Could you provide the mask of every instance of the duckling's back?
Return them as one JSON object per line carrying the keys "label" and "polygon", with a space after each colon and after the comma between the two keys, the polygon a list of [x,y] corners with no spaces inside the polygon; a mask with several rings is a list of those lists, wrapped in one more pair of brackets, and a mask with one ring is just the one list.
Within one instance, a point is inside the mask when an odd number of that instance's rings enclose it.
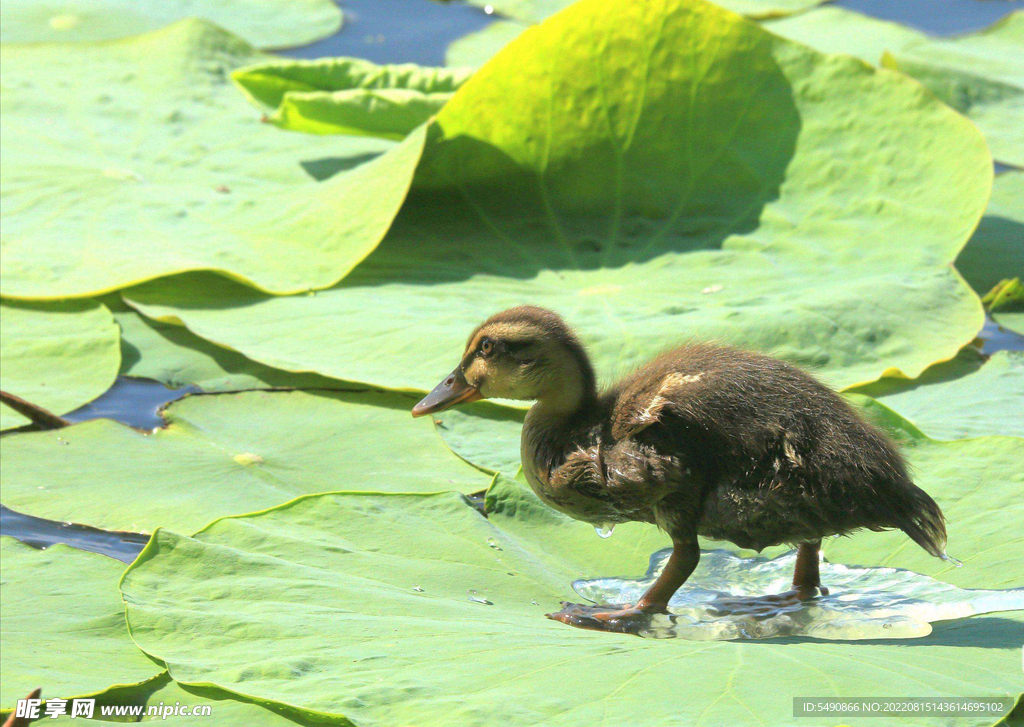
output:
{"label": "duckling's back", "polygon": [[698,533],[757,550],[774,544],[808,542],[862,528],[876,530],[900,528],[932,555],[943,556],[946,537],[942,513],[936,503],[910,480],[904,460],[888,437],[860,417],[842,398],[801,370],[777,359],[726,347],[702,344],[685,346],[663,354],[616,385],[604,398],[612,413],[609,436],[614,439],[629,438],[684,459],[704,483]]}

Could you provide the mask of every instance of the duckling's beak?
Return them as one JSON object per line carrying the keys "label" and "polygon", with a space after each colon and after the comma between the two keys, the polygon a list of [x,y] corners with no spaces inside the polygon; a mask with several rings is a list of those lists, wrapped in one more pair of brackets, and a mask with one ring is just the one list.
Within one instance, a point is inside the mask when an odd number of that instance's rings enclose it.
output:
{"label": "duckling's beak", "polygon": [[453,372],[440,383],[412,409],[412,416],[417,417],[445,410],[457,404],[479,400],[482,396],[479,390],[467,382],[460,368],[456,368]]}

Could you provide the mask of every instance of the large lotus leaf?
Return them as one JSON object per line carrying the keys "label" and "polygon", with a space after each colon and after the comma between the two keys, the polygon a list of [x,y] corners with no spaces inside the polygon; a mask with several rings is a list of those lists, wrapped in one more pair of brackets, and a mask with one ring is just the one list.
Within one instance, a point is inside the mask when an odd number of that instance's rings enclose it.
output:
{"label": "large lotus leaf", "polygon": [[1019,493],[1024,490],[1024,472],[1018,464],[1024,459],[1024,438],[1011,436],[990,436],[952,441],[940,441],[929,438],[884,404],[862,396],[850,395],[849,400],[860,407],[867,416],[897,439],[908,459],[915,482],[929,493],[940,505],[946,517],[948,534],[947,553],[963,562],[963,567],[933,558],[898,531],[847,538],[829,539],[823,549],[828,560],[903,567],[966,588],[997,588],[1018,587],[1024,584],[1024,536],[1013,523],[1020,517]]}
{"label": "large lotus leaf", "polygon": [[[1024,171],[1006,171],[996,177],[989,206],[976,231],[956,261],[956,266],[979,295],[984,296],[1004,280],[1017,277],[1024,278]],[[993,313],[999,323],[1024,334],[1024,311],[1008,306]]]}
{"label": "large lotus leaf", "polygon": [[[122,332],[122,374],[157,380],[173,388],[196,386],[209,392],[283,388],[316,389],[356,389],[357,385],[309,373],[295,373],[272,368],[255,362],[232,350],[220,347],[196,336],[182,326],[150,320],[132,311],[119,309],[114,314]],[[484,470],[514,476],[519,468],[519,433],[524,413],[522,409],[481,402],[467,406],[467,411],[452,409],[432,415],[437,430],[448,446],[459,456]]]}
{"label": "large lotus leaf", "polygon": [[844,53],[858,57],[871,64],[878,64],[886,51],[897,51],[909,44],[928,38],[925,34],[901,24],[878,19],[839,7],[825,6],[811,11],[764,22],[764,27],[772,32],[829,53]]}
{"label": "large lotus leaf", "polygon": [[1,38],[3,42],[78,41],[110,40],[153,30],[186,17],[203,18],[219,25],[257,47],[276,48],[305,45],[335,33],[341,27],[342,13],[333,0],[5,0],[0,10]]}
{"label": "large lotus leaf", "polygon": [[121,375],[146,378],[158,381],[171,388],[194,386],[208,392],[222,392],[282,388],[323,389],[355,389],[356,385],[310,373],[296,373],[272,368],[255,362],[232,350],[218,346],[198,337],[183,326],[147,319],[129,309],[114,311],[114,317],[121,330]]}
{"label": "large lotus leaf", "polygon": [[126,291],[126,300],[150,317],[182,322],[198,335],[273,367],[398,388],[429,389],[459,358],[467,333],[489,313],[508,306],[534,302],[558,310],[578,329],[595,354],[602,377],[627,370],[667,345],[689,337],[715,338],[770,352],[810,367],[840,388],[875,379],[890,368],[914,377],[935,360],[950,358],[982,328],[980,301],[949,266],[979,218],[989,194],[992,162],[976,129],[909,79],[844,56],[828,56],[765,32],[753,23],[699,0],[640,3],[585,0],[524,34],[466,82],[439,114],[415,189],[384,242],[339,285],[311,296],[269,297],[210,275],[177,276]]}
{"label": "large lotus leaf", "polygon": [[877,398],[907,419],[929,436],[938,439],[956,439],[996,434],[1024,437],[1024,352],[998,351],[987,360],[972,349],[966,349],[950,361],[934,365],[916,379],[885,378],[855,391]]}
{"label": "large lotus leaf", "polygon": [[367,490],[409,492],[449,489],[469,493],[486,488],[491,477],[452,454],[428,422],[409,417],[414,398],[365,391],[315,394],[295,391],[191,396],[173,403],[164,413],[169,425],[147,434],[108,420],[93,420],[54,431],[26,433],[3,438],[3,503],[16,510],[55,520],[72,520],[104,528],[148,532],[161,525],[190,533],[216,517],[265,509],[310,492]]}
{"label": "large lotus leaf", "polygon": [[[120,361],[118,329],[108,308],[94,301],[36,304],[8,301],[0,305],[0,388],[58,415],[66,413],[94,399],[110,387],[116,378]],[[0,430],[27,424],[27,418],[0,403]]]}
{"label": "large lotus leaf", "polygon": [[[577,0],[466,0],[471,4],[489,8],[488,12],[496,12],[504,17],[530,23],[538,23],[553,14],[575,3]],[[766,18],[783,16],[793,13],[800,12],[819,4],[825,0],[721,0],[717,4],[730,10],[755,18]]]}
{"label": "large lotus leaf", "polygon": [[[261,123],[227,77],[232,69],[266,59],[239,39],[204,21],[185,20],[157,32],[113,42],[4,47],[2,109],[4,124],[2,285],[5,296],[19,298],[73,297],[107,291],[184,269],[213,269],[267,290],[291,293],[333,284],[377,245],[402,202],[420,153],[422,133],[412,134],[404,145],[369,163],[361,164],[394,144],[371,138],[320,139],[286,134]],[[318,183],[320,177],[354,167]]]}
{"label": "large lotus leaf", "polygon": [[[125,725],[124,716],[117,717],[118,711],[128,707],[140,707],[144,710],[139,722],[159,722],[174,725],[192,725],[207,724],[213,727],[318,727],[329,724],[339,724],[338,720],[330,720],[300,713],[296,710],[265,706],[242,700],[220,689],[192,686],[184,687],[175,682],[164,672],[160,677],[137,686],[110,690],[97,698],[94,711],[95,716],[87,725]],[[83,720],[66,715],[53,719],[48,719],[41,724],[81,725]],[[193,710],[210,710],[205,715],[200,711],[193,715]],[[112,711],[105,717],[101,716],[104,709]],[[179,714],[169,713],[175,707],[179,708]],[[151,709],[155,710],[151,715],[145,712]]]}
{"label": "large lotus leaf", "polygon": [[381,65],[355,58],[326,58],[315,60],[280,59],[237,70],[231,76],[247,96],[256,103],[277,109],[268,119],[282,128],[313,133],[367,134],[400,139],[434,115],[469,75],[469,71],[424,67],[413,64]]}
{"label": "large lotus leaf", "polygon": [[40,551],[8,537],[1,537],[0,554],[3,565],[3,579],[0,595],[3,617],[0,639],[3,657],[0,663],[2,686],[0,709],[9,710],[36,687],[42,687],[46,698],[70,698],[96,694],[112,686],[140,683],[158,675],[164,669],[139,651],[129,637],[125,625],[124,609],[116,585],[125,565],[109,558],[59,545]]}
{"label": "large lotus leaf", "polygon": [[[1024,627],[1020,615],[982,617],[938,626],[932,635],[914,642],[778,640],[757,643],[654,640],[571,629],[542,617],[562,600],[576,598],[569,584],[579,576],[642,574],[650,553],[666,543],[652,526],[621,526],[608,541],[596,537],[591,527],[557,515],[515,484],[500,479],[489,492],[487,520],[458,495],[330,494],[305,498],[261,514],[217,521],[192,538],[160,530],[121,582],[132,636],[144,651],[165,660],[176,680],[216,685],[254,698],[343,715],[360,725],[539,724],[719,725],[794,724],[792,697],[909,694],[920,696],[1016,695],[1021,689],[1018,646]],[[921,441],[911,459],[929,470],[921,478],[949,513],[951,538],[966,566],[941,575],[956,584],[983,587],[1020,586],[1024,555],[1012,504],[1019,498],[1021,439],[995,438],[952,443]],[[901,551],[906,538],[861,533],[827,554],[872,565]],[[944,571],[942,561],[908,551],[890,560],[932,573]],[[989,724],[992,720],[962,716],[963,724]],[[889,723],[920,722],[911,717]]]}
{"label": "large lotus leaf", "polygon": [[883,63],[919,80],[943,100],[969,117],[982,128],[996,161],[1024,167],[1024,65],[1020,60],[1024,51],[1024,11],[1018,10],[984,31],[951,39],[924,39],[886,56]]}

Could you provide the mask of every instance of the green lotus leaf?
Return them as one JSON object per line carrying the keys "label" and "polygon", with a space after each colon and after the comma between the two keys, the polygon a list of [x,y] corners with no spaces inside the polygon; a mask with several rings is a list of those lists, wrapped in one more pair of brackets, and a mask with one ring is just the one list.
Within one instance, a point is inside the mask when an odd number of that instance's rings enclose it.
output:
{"label": "green lotus leaf", "polygon": [[908,45],[883,59],[883,64],[916,78],[944,101],[971,118],[983,131],[995,159],[1006,164],[1024,166],[1024,80],[1024,65],[1020,61],[1024,48],[1024,11],[1018,10],[989,28],[980,32],[949,39],[926,39]]}
{"label": "green lotus leaf", "polygon": [[213,269],[266,290],[294,292],[332,285],[377,245],[405,197],[424,137],[418,132],[388,154],[363,164],[394,144],[366,137],[322,139],[286,134],[262,124],[227,78],[232,69],[268,58],[207,21],[185,20],[159,31],[118,41],[99,43],[17,45],[4,48],[2,113],[4,118],[3,213],[3,262],[0,273],[5,297],[60,298],[100,293],[181,270]]}
{"label": "green lotus leaf", "polygon": [[878,64],[886,51],[898,51],[909,44],[928,38],[926,34],[903,25],[879,19],[839,7],[825,6],[810,11],[764,22],[762,26],[774,33],[829,53],[843,53],[855,56],[871,64]]}
{"label": "green lotus leaf", "polygon": [[234,71],[232,78],[253,102],[277,109],[268,119],[282,128],[313,133],[370,134],[399,140],[434,115],[469,75],[469,71],[425,67],[409,64],[383,66],[352,58],[326,58],[315,60],[276,60]]}
{"label": "green lotus leaf", "polygon": [[3,585],[0,589],[0,604],[3,614],[3,628],[0,634],[3,658],[0,662],[0,678],[3,686],[0,709],[10,710],[35,687],[43,687],[45,698],[73,698],[97,694],[112,686],[141,683],[157,676],[164,669],[138,650],[129,637],[125,624],[124,609],[116,586],[125,565],[109,558],[60,545],[38,550],[6,536],[0,539],[0,556],[3,562]]}
{"label": "green lotus leaf", "polygon": [[[976,231],[955,262],[957,268],[980,296],[984,296],[1004,280],[1020,277],[1024,278],[1024,171],[1006,171],[996,177],[989,206]],[[1007,306],[992,314],[1000,324],[1024,334],[1024,313],[1019,307]]]}
{"label": "green lotus leaf", "polygon": [[894,368],[913,378],[934,361],[950,358],[982,328],[981,303],[950,266],[975,225],[988,199],[992,162],[976,128],[909,79],[844,56],[828,56],[776,36],[725,10],[697,1],[634,3],[586,0],[526,32],[469,80],[439,113],[411,195],[384,242],[339,285],[311,296],[269,297],[214,276],[193,274],[156,281],[125,292],[126,301],[151,318],[184,323],[193,333],[272,367],[399,389],[429,389],[459,360],[468,332],[492,311],[527,302],[561,311],[589,344],[602,377],[623,373],[675,341],[710,337],[782,356],[812,369],[839,388],[869,381]]}
{"label": "green lotus leaf", "polygon": [[114,310],[114,317],[121,330],[121,375],[146,378],[158,381],[173,389],[194,386],[206,392],[228,392],[258,389],[292,388],[311,389],[351,389],[362,388],[357,385],[311,373],[295,373],[272,368],[255,362],[232,350],[215,345],[191,333],[184,326],[149,320],[122,305],[123,310]]}
{"label": "green lotus leaf", "polygon": [[[0,389],[17,396],[58,415],[74,410],[100,395],[112,385],[117,375],[120,361],[118,329],[108,308],[94,301],[35,304],[6,301],[0,307]],[[27,424],[29,419],[0,403],[0,430]]]}
{"label": "green lotus leaf", "polygon": [[[272,368],[255,362],[234,351],[214,345],[190,332],[185,327],[144,318],[122,305],[113,313],[122,331],[122,375],[154,379],[172,388],[196,386],[208,392],[221,392],[280,388],[353,390],[364,387],[311,373],[295,373]],[[457,455],[484,470],[514,476],[519,468],[519,433],[524,413],[522,409],[481,402],[468,406],[466,411],[453,409],[435,414],[432,418],[441,437]]]}
{"label": "green lotus leaf", "polygon": [[294,391],[191,396],[171,404],[164,413],[169,425],[146,434],[109,420],[93,420],[54,431],[26,433],[3,438],[3,503],[18,511],[56,520],[71,520],[103,528],[148,532],[161,525],[190,533],[216,517],[265,509],[310,492],[369,490],[399,492],[453,490],[469,493],[485,489],[492,477],[453,455],[427,421],[413,420],[408,413],[415,400],[394,393],[354,392],[310,393]]}
{"label": "green lotus leaf", "polygon": [[[160,676],[139,686],[110,690],[97,698],[93,718],[87,725],[125,725],[124,717],[117,717],[117,710],[123,710],[125,706],[156,710],[151,714],[144,714],[138,722],[158,722],[173,725],[195,725],[204,723],[217,727],[320,727],[329,724],[339,725],[338,720],[321,719],[284,708],[271,708],[243,700],[222,690],[207,687],[183,686],[175,682],[165,672]],[[43,724],[80,725],[83,720],[66,715],[48,720]],[[188,709],[188,716],[163,712],[177,706]],[[207,714],[191,714],[195,709],[209,709]],[[106,718],[100,716],[104,708],[114,712]]]}
{"label": "green lotus leaf", "polygon": [[332,0],[5,0],[0,10],[1,38],[3,42],[89,41],[114,39],[149,31],[187,17],[202,18],[217,24],[260,48],[281,48],[305,45],[333,34],[341,27],[342,13]]}
{"label": "green lotus leaf", "polygon": [[479,67],[492,57],[505,46],[528,28],[529,24],[514,20],[499,20],[491,23],[482,29],[468,34],[452,42],[445,51],[445,62],[448,67]]}
{"label": "green lotus leaf", "polygon": [[[538,23],[555,13],[572,5],[577,0],[467,0],[470,4],[488,8],[488,12],[495,12],[507,18],[530,23]],[[753,18],[764,18],[777,17],[804,11],[819,4],[825,0],[721,0],[718,5]]]}
{"label": "green lotus leaf", "polygon": [[[121,582],[132,636],[144,651],[167,662],[171,674],[180,681],[215,685],[256,699],[341,715],[360,725],[517,724],[574,725],[596,721],[628,725],[706,724],[793,724],[793,696],[849,697],[888,694],[952,697],[976,694],[1014,696],[1021,691],[1018,645],[1024,624],[1020,614],[978,617],[935,627],[932,635],[913,642],[778,640],[757,643],[657,640],[575,630],[544,618],[563,599],[577,599],[569,585],[577,577],[643,573],[649,555],[667,542],[652,526],[621,525],[610,540],[596,537],[593,528],[555,513],[517,484],[499,477],[487,496],[488,519],[458,495],[332,494],[308,497],[260,514],[219,520],[191,538],[161,529]],[[876,414],[900,427],[921,483],[939,500],[950,519],[950,545],[965,561],[957,570],[913,547],[903,534],[867,534],[827,541],[829,560],[870,565],[884,561],[935,576],[959,586],[998,588],[1021,584],[1024,550],[1012,504],[1019,498],[1024,440],[1000,436],[946,443],[930,440],[881,406]],[[989,724],[992,719],[957,717],[967,724]],[[254,668],[252,652],[265,656]]]}
{"label": "green lotus leaf", "polygon": [[490,472],[499,472],[509,477],[515,477],[521,465],[520,438],[525,412],[521,409],[496,405],[490,402],[480,402],[463,407],[451,409],[431,415],[438,432],[452,450],[465,460]]}
{"label": "green lotus leaf", "polygon": [[[848,48],[862,50],[861,37],[869,47],[880,46],[878,56],[869,62],[878,62],[882,50],[890,47],[881,37],[896,39],[903,26],[875,20],[857,13],[837,8],[805,11],[821,0],[799,0],[776,2],[772,0],[726,0],[717,4],[750,17],[766,19],[766,27],[779,34],[828,52],[846,52],[855,55]],[[506,0],[495,3],[479,0],[478,4],[491,6],[510,19],[498,20],[451,43],[446,50],[445,64],[452,67],[479,67],[534,23],[550,14],[571,4],[572,0]],[[924,36],[904,28],[907,39]],[[812,42],[823,35],[825,43]],[[861,35],[865,30],[869,33],[867,37]],[[775,19],[780,22],[777,29]]]}
{"label": "green lotus leaf", "polygon": [[938,439],[957,439],[995,434],[1024,437],[1024,352],[998,351],[987,360],[973,349],[965,349],[954,359],[931,367],[915,380],[885,378],[855,391],[877,398],[907,419],[929,436]]}

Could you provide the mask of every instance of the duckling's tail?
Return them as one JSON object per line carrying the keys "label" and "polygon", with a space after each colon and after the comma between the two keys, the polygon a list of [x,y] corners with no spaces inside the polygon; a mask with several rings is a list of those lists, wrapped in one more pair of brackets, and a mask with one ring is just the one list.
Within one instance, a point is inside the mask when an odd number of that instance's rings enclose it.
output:
{"label": "duckling's tail", "polygon": [[946,559],[945,549],[947,537],[943,514],[937,503],[923,490],[910,482],[906,482],[896,525],[920,546],[933,556]]}

